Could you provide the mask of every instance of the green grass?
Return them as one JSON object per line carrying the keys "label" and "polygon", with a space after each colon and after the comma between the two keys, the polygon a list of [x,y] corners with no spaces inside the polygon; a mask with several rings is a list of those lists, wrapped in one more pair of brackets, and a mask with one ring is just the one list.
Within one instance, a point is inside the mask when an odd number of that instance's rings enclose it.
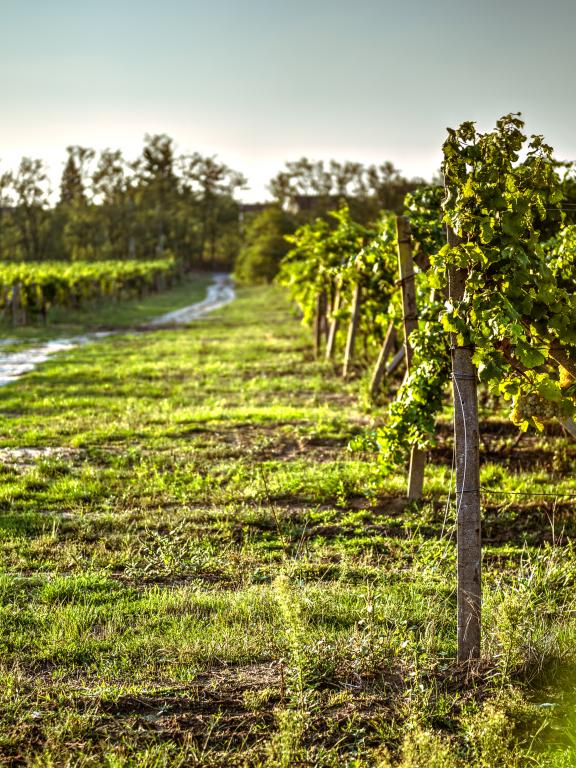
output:
{"label": "green grass", "polygon": [[[308,339],[278,288],[242,289],[236,302],[187,328],[113,336],[56,357],[0,393],[0,764],[40,766],[327,766],[369,767],[573,765],[569,710],[576,629],[576,555],[569,542],[575,531],[572,501],[545,497],[485,496],[484,651],[480,667],[471,674],[455,665],[455,617],[453,509],[445,505],[450,473],[450,434],[443,427],[427,474],[426,499],[419,508],[403,503],[404,473],[381,479],[373,456],[348,453],[347,442],[371,420],[359,404],[362,381],[341,382],[334,371],[312,359]],[[486,435],[482,485],[499,490],[574,492],[573,450],[561,437],[528,435],[515,447],[514,436],[497,415]]]}

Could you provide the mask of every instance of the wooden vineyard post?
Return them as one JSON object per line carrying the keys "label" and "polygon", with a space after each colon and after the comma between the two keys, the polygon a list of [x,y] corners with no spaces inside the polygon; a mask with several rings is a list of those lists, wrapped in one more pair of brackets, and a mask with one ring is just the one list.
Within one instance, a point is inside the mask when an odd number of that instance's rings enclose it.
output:
{"label": "wooden vineyard post", "polygon": [[40,299],[40,312],[44,325],[48,324],[47,323],[48,317],[48,311],[46,299],[44,293],[43,289],[40,285],[39,289]]}
{"label": "wooden vineyard post", "polygon": [[0,299],[0,305],[2,309],[2,313],[3,317],[7,317],[10,306],[9,295],[10,297],[10,287],[5,284],[2,288]]}
{"label": "wooden vineyard post", "polygon": [[24,325],[25,323],[25,311],[22,302],[22,292],[20,284],[17,283],[12,286],[11,311],[12,309],[12,322],[13,326]]}
{"label": "wooden vineyard post", "polygon": [[[409,342],[409,334],[418,327],[418,320],[415,285],[415,278],[410,225],[407,217],[400,216],[396,219],[397,226],[398,258],[403,310],[404,340],[407,376],[410,372],[414,352]],[[425,452],[413,445],[411,453],[407,497],[412,500],[418,500],[422,498],[426,456]]]}
{"label": "wooden vineyard post", "polygon": [[374,369],[370,385],[370,398],[374,399],[381,385],[382,380],[386,371],[386,364],[395,344],[397,334],[393,323],[390,323]]}
{"label": "wooden vineyard post", "polygon": [[11,299],[11,303],[12,325],[17,327],[19,316],[19,287],[16,283],[12,287]]}
{"label": "wooden vineyard post", "polygon": [[316,301],[316,306],[314,320],[314,353],[316,358],[319,358],[322,343],[323,327],[326,302],[326,292],[323,290],[317,294]]}
{"label": "wooden vineyard post", "polygon": [[559,419],[559,422],[562,426],[572,437],[576,438],[576,423],[573,417],[569,417],[567,418]]}
{"label": "wooden vineyard post", "polygon": [[405,360],[405,347],[403,343],[400,348],[396,353],[390,362],[386,367],[385,372],[387,376],[393,374],[400,365],[403,360]]}
{"label": "wooden vineyard post", "polygon": [[362,289],[360,283],[357,283],[354,290],[352,305],[352,309],[346,345],[342,374],[345,379],[348,374],[353,355],[355,340],[359,323],[362,294]]}
{"label": "wooden vineyard post", "polygon": [[333,358],[335,347],[336,336],[338,329],[339,322],[337,316],[337,314],[340,308],[341,298],[341,293],[339,285],[336,289],[332,309],[332,316],[329,327],[326,349],[326,360],[329,361]]}
{"label": "wooden vineyard post", "polygon": [[[477,387],[477,371],[472,361],[473,349],[469,346],[458,345],[457,336],[452,334],[452,377],[453,383],[457,518],[457,653],[459,662],[467,662],[480,657],[481,625],[481,539],[479,437]],[[461,301],[464,295],[467,274],[465,269],[450,268],[448,272],[448,294],[453,304]],[[458,245],[459,239],[449,228],[448,235],[448,245],[453,246]]]}
{"label": "wooden vineyard post", "polygon": [[332,295],[332,288],[330,291],[326,290],[324,292],[325,297],[324,302],[322,324],[322,332],[326,346],[327,346],[329,337],[331,324],[329,317],[333,310],[336,298],[337,288],[334,295]]}

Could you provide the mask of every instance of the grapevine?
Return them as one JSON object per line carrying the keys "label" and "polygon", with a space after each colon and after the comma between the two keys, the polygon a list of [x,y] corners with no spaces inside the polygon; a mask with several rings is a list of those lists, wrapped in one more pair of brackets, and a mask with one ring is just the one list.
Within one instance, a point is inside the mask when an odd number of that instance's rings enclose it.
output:
{"label": "grapevine", "polygon": [[[521,117],[512,113],[500,119],[493,130],[482,134],[471,121],[449,131],[443,149],[445,187],[425,187],[406,196],[406,208],[413,236],[420,326],[409,338],[413,353],[411,370],[389,407],[386,422],[373,432],[354,441],[353,447],[376,447],[385,467],[402,461],[412,446],[423,450],[433,443],[434,421],[441,410],[450,375],[450,344],[471,346],[479,378],[491,393],[511,402],[511,418],[522,430],[534,426],[541,429],[546,419],[569,419],[576,411],[576,226],[565,226],[562,205],[565,188],[550,146],[539,136],[525,137]],[[350,298],[354,285],[363,287],[362,326],[366,338],[380,341],[386,325],[400,318],[394,288],[396,246],[392,216],[383,216],[374,233],[353,223],[345,207],[333,213],[336,227],[321,219],[302,228],[292,238],[294,247],[283,264],[282,277],[302,306],[305,320],[311,320],[319,290],[333,296],[335,285]],[[448,300],[447,274],[454,269],[466,271],[465,295],[458,303]],[[446,244],[447,226],[457,235],[457,245]],[[348,310],[345,302],[339,310],[342,320]]]}
{"label": "grapevine", "polygon": [[159,281],[172,280],[177,274],[177,266],[173,257],[148,261],[129,261],[65,262],[60,261],[46,262],[32,262],[0,263],[0,311],[4,311],[11,305],[17,285],[19,289],[19,300],[22,307],[32,314],[48,311],[51,307],[77,307],[87,302],[107,298],[127,298],[140,295],[143,291],[155,289]]}
{"label": "grapevine", "polygon": [[347,205],[343,205],[330,213],[331,222],[320,218],[301,227],[287,239],[293,246],[282,263],[278,280],[289,289],[293,298],[302,310],[304,322],[309,324],[313,320],[318,294],[324,291],[332,304],[336,289],[341,293],[340,309],[336,310],[339,319],[344,319],[349,312],[349,305],[354,287],[359,283],[363,291],[363,322],[366,334],[380,342],[388,314],[389,303],[394,291],[395,263],[395,239],[392,228],[393,217],[383,218],[374,228],[366,227],[352,219]]}
{"label": "grapevine", "polygon": [[[562,186],[550,148],[539,135],[528,140],[522,132],[523,123],[518,115],[509,115],[499,120],[494,131],[480,134],[471,122],[450,131],[444,149],[445,189],[422,190],[409,196],[406,201],[421,263],[430,264],[423,284],[437,292],[428,304],[421,290],[419,299],[426,320],[410,339],[414,352],[414,367],[389,407],[385,425],[363,438],[355,440],[354,447],[375,447],[385,468],[403,461],[412,445],[422,448],[432,445],[434,421],[441,409],[450,374],[449,334],[456,334],[457,343],[472,346],[479,377],[491,392],[511,401],[511,420],[524,430],[531,426],[542,429],[546,420],[569,417],[575,412],[576,378],[576,227],[563,227]],[[468,271],[464,299],[456,305],[442,298],[447,294],[447,275],[451,266]],[[445,245],[445,225],[450,226],[461,240],[455,248]]]}
{"label": "grapevine", "polygon": [[[444,203],[444,221],[461,240],[456,247],[444,246],[432,259],[432,280],[439,289],[445,289],[447,270],[451,267],[466,269],[468,274],[464,299],[456,306],[447,301],[442,317],[443,329],[457,334],[459,343],[472,345],[480,379],[494,393],[512,401],[514,419],[525,430],[530,424],[541,428],[541,420],[521,407],[520,399],[535,395],[555,405],[555,412],[565,417],[574,414],[575,404],[572,396],[576,379],[576,299],[570,274],[574,261],[569,259],[565,278],[559,274],[557,254],[555,264],[542,241],[542,234],[556,233],[563,243],[561,205],[563,193],[550,146],[539,136],[532,136],[529,142],[523,132],[524,125],[519,115],[508,115],[499,120],[494,131],[480,135],[472,123],[463,123],[458,130],[450,130],[444,146],[444,170],[447,194]],[[561,366],[569,380],[561,382]],[[525,160],[519,160],[521,151],[526,153]]]}

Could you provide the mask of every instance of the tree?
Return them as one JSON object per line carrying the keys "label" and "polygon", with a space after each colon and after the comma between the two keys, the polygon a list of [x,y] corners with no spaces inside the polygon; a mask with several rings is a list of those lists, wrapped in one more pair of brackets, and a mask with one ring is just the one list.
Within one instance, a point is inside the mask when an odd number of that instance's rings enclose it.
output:
{"label": "tree", "polygon": [[24,158],[17,174],[3,174],[0,178],[0,254],[7,254],[16,259],[68,258],[72,259],[149,258],[166,251],[172,252],[185,268],[208,266],[232,267],[241,245],[240,210],[234,194],[247,183],[244,176],[213,157],[199,155],[177,156],[173,140],[165,134],[146,135],[141,155],[133,162],[126,162],[120,152],[106,149],[96,157],[94,150],[76,145],[69,146],[61,178],[57,205],[49,208],[46,175],[42,162]]}
{"label": "tree", "polygon": [[103,252],[105,256],[117,259],[133,258],[137,252],[136,238],[137,230],[134,180],[128,176],[128,165],[119,150],[102,150],[92,177],[92,186],[95,200],[97,204],[105,241]]}
{"label": "tree", "polygon": [[356,219],[367,223],[376,218],[380,210],[389,210],[400,213],[405,195],[423,185],[423,179],[405,179],[391,162],[365,167],[361,163],[350,161],[340,162],[332,160],[326,165],[321,161],[312,161],[304,157],[297,161],[286,163],[286,167],[270,181],[269,190],[277,202],[284,207],[291,207],[306,219],[325,214],[343,201],[347,202]]}
{"label": "tree", "polygon": [[47,177],[43,162],[25,157],[21,161],[20,165],[16,174],[13,178],[12,184],[15,195],[15,205],[13,213],[13,219],[19,234],[19,242],[26,260],[37,260],[42,258],[46,244],[45,239],[48,227],[48,191]]}
{"label": "tree", "polygon": [[270,206],[253,216],[249,222],[245,233],[243,245],[235,264],[234,271],[236,277],[242,282],[251,283],[271,282],[278,272],[280,263],[290,247],[284,236],[294,231],[294,219],[285,212],[278,206]]}
{"label": "tree", "polygon": [[148,219],[152,219],[152,227],[155,232],[155,251],[159,256],[163,252],[170,240],[171,232],[171,204],[177,189],[177,182],[174,170],[174,141],[165,134],[158,134],[152,135],[146,134],[144,147],[141,158],[134,164],[134,168],[139,177],[140,187],[138,196]]}
{"label": "tree", "polygon": [[92,175],[92,185],[94,192],[94,196],[102,203],[114,204],[121,198],[125,190],[126,176],[126,169],[122,154],[119,150],[115,151],[107,149],[102,151],[95,170]]}
{"label": "tree", "polygon": [[68,158],[65,164],[61,180],[59,209],[62,219],[62,246],[73,260],[97,258],[100,254],[105,237],[102,228],[98,210],[93,202],[91,184],[92,180],[88,167],[95,157],[94,149],[73,145],[67,147]]}
{"label": "tree", "polygon": [[330,174],[332,178],[335,191],[338,196],[346,198],[353,197],[365,198],[367,193],[364,177],[364,169],[361,163],[347,161],[342,163],[332,160],[330,162]]}
{"label": "tree", "polygon": [[13,175],[9,172],[0,173],[0,260],[4,258],[9,251],[10,232],[13,230],[11,219],[11,199],[10,192],[13,182]]}
{"label": "tree", "polygon": [[426,184],[423,179],[415,179],[409,180],[401,175],[400,171],[390,162],[385,162],[378,166],[372,165],[366,169],[366,179],[368,194],[376,200],[379,208],[399,212],[403,207],[405,195]]}
{"label": "tree", "polygon": [[[199,206],[201,224],[200,245],[200,253],[202,261],[209,264],[213,269],[216,263],[217,245],[218,238],[221,233],[221,225],[225,219],[230,219],[225,214],[236,191],[245,187],[247,180],[242,174],[217,161],[215,157],[204,157],[197,153],[182,159],[183,171],[186,185],[189,190],[196,193]],[[239,211],[235,208],[234,222],[237,229],[239,219],[238,215]]]}
{"label": "tree", "polygon": [[298,198],[318,198],[319,202],[329,198],[335,186],[333,177],[331,172],[325,169],[323,161],[310,161],[307,157],[303,157],[298,160],[286,163],[286,170],[280,172],[269,182],[269,189],[274,197],[281,205],[297,203]]}
{"label": "tree", "polygon": [[95,158],[95,153],[92,149],[79,146],[67,146],[68,157],[62,175],[60,187],[60,204],[81,204],[87,202],[86,188],[87,174],[87,166]]}

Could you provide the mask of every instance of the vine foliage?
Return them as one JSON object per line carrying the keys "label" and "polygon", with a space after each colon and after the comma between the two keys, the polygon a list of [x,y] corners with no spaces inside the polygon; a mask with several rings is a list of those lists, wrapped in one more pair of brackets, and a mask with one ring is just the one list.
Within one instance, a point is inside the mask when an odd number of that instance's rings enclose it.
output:
{"label": "vine foliage", "polygon": [[[522,117],[512,113],[500,119],[492,132],[480,133],[473,122],[465,122],[457,129],[450,129],[443,148],[445,188],[418,192],[406,199],[413,232],[429,262],[424,284],[432,291],[424,310],[424,321],[409,339],[414,351],[412,371],[390,406],[386,425],[356,443],[357,448],[369,444],[378,449],[384,466],[400,462],[413,444],[425,449],[432,443],[435,417],[441,409],[450,374],[450,334],[456,334],[458,344],[472,346],[479,378],[492,393],[512,402],[511,418],[524,431],[531,425],[541,429],[546,419],[571,417],[576,410],[576,228],[564,227],[563,188],[551,147],[539,136],[525,137]],[[464,298],[456,304],[447,299],[447,276],[451,268],[467,270]],[[460,240],[457,246],[446,245],[445,230],[449,225]]]}

